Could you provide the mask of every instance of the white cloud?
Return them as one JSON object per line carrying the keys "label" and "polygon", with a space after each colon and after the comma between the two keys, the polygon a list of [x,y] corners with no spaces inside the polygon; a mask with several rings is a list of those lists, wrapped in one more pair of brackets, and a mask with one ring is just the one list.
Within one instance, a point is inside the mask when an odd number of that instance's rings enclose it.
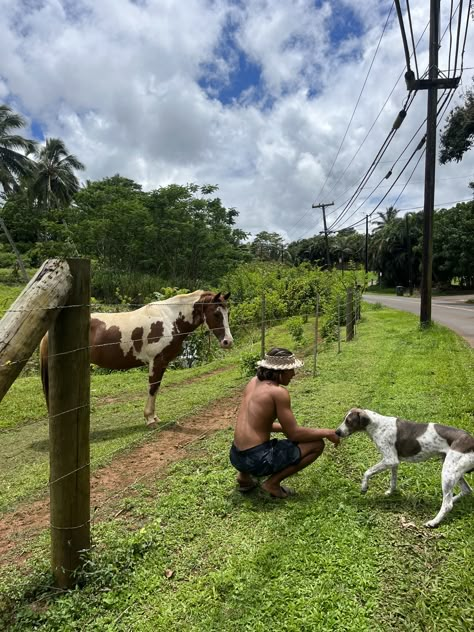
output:
{"label": "white cloud", "polygon": [[[238,226],[255,234],[262,230],[276,231],[292,240],[321,230],[321,215],[310,204],[335,200],[329,219],[333,221],[378,152],[407,96],[404,80],[405,60],[395,12],[373,59],[389,9],[388,3],[374,0],[343,0],[318,3],[308,0],[187,0],[179,3],[174,0],[45,0],[41,2],[0,0],[0,97],[43,128],[44,136],[59,136],[87,167],[84,178],[95,179],[120,173],[149,189],[168,184],[192,182],[219,184],[222,202],[239,210]],[[418,93],[405,122],[348,217],[381,180],[414,135],[414,140],[395,167],[392,178],[347,223],[368,214],[398,174],[424,131],[414,134],[426,117],[426,92]],[[462,163],[438,168],[437,202],[450,202],[471,196],[467,185],[474,162],[474,151]],[[423,205],[423,161],[396,205],[405,208]],[[427,2],[410,3],[416,41],[421,37],[429,18]],[[419,45],[418,66],[423,73],[428,63],[426,32]],[[412,169],[411,165],[380,209],[392,204]],[[440,66],[448,67],[449,30],[440,49]],[[472,38],[468,38],[464,65],[473,66]],[[254,75],[239,76],[239,63],[246,58]],[[442,3],[442,33],[446,26],[450,3]],[[373,65],[356,112],[355,106],[372,61]],[[220,88],[228,95],[219,101]]]}

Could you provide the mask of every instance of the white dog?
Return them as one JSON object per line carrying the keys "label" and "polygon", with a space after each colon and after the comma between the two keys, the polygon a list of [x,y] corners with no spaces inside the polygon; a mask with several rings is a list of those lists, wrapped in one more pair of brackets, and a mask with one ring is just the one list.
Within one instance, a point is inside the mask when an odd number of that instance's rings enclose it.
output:
{"label": "white dog", "polygon": [[[391,482],[386,494],[390,494],[396,489],[398,464],[402,461],[415,462],[422,461],[434,456],[441,456],[444,460],[442,471],[442,483],[443,499],[441,507],[436,517],[424,525],[428,527],[436,527],[462,496],[470,494],[472,490],[464,478],[464,474],[474,470],[474,437],[463,430],[434,423],[416,423],[382,415],[366,409],[353,408],[346,415],[343,422],[336,431],[337,436],[346,437],[357,431],[365,431],[375,443],[382,456],[382,460],[366,471],[362,480],[361,493],[367,492],[369,479],[374,475],[391,468]],[[453,497],[453,489],[457,483],[460,487],[460,493]]]}

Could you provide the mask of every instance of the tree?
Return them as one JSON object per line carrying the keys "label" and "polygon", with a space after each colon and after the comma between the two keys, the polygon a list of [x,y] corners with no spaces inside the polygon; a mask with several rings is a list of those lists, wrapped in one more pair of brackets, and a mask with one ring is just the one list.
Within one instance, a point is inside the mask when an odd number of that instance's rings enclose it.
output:
{"label": "tree", "polygon": [[270,233],[266,231],[260,231],[255,237],[251,243],[249,249],[253,256],[258,259],[263,260],[281,261],[284,249],[284,244],[283,239],[277,232]]}
{"label": "tree", "polygon": [[384,213],[380,211],[377,213],[378,219],[374,223],[375,225],[374,232],[378,232],[389,225],[394,223],[395,220],[399,211],[395,207],[389,206]]}
{"label": "tree", "polygon": [[11,133],[11,130],[20,129],[26,125],[25,119],[16,113],[8,106],[3,103],[0,107],[0,185],[2,186],[4,194],[9,194],[17,187],[19,179],[28,175],[31,171],[33,163],[27,156],[35,151],[36,143],[32,140],[26,139],[19,135]]}
{"label": "tree", "polygon": [[73,155],[68,153],[64,143],[61,139],[49,138],[44,145],[37,151],[36,156],[37,161],[29,183],[29,191],[31,199],[37,201],[39,207],[47,211],[53,208],[68,206],[79,189],[79,180],[73,171],[78,170],[84,170],[85,166]]}
{"label": "tree", "polygon": [[461,287],[471,289],[474,285],[474,250],[472,246],[472,236],[474,232],[474,200],[473,202],[461,203],[450,209],[442,209],[436,212],[434,218],[433,243],[433,275],[435,282],[444,286],[450,286],[453,278],[458,277]]}
{"label": "tree", "polygon": [[445,164],[453,160],[458,162],[462,160],[464,153],[470,149],[474,141],[474,91],[471,89],[466,91],[463,105],[457,106],[452,110],[448,116],[446,124],[440,138],[440,155],[439,159],[441,164]]}

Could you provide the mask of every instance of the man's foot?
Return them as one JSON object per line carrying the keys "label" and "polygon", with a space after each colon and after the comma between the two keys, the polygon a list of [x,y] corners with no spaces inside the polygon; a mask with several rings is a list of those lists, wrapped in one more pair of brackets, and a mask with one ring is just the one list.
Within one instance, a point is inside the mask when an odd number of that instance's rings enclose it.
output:
{"label": "man's foot", "polygon": [[254,489],[258,486],[258,482],[253,479],[250,475],[242,473],[241,472],[237,478],[237,490],[242,493],[246,493]]}
{"label": "man's foot", "polygon": [[297,493],[292,489],[285,486],[268,486],[264,483],[261,488],[266,492],[272,497],[282,499],[286,498],[290,496],[293,496]]}

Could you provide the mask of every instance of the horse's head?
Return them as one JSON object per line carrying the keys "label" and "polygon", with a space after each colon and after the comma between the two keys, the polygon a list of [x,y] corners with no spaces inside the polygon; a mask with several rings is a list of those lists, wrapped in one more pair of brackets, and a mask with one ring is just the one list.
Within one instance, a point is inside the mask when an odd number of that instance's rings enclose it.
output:
{"label": "horse's head", "polygon": [[219,341],[221,347],[228,349],[233,345],[233,338],[229,328],[228,311],[228,307],[226,302],[230,295],[230,292],[224,295],[220,293],[215,294],[211,294],[208,300],[203,300],[203,311],[204,321],[208,327],[214,334]]}

